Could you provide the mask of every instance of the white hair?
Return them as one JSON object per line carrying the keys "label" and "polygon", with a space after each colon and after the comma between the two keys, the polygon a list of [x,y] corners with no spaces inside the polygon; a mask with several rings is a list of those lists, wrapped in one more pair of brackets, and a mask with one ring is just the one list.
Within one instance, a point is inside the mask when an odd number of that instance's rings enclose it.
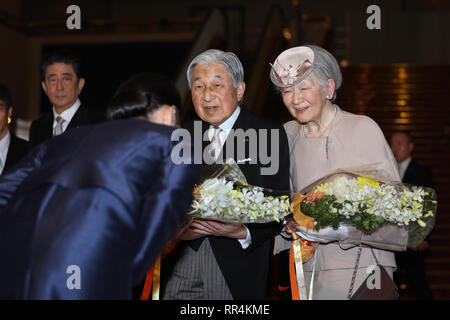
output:
{"label": "white hair", "polygon": [[234,86],[236,89],[240,82],[244,82],[244,72],[243,67],[239,59],[234,53],[230,52],[226,52],[216,49],[210,49],[195,57],[191,62],[187,70],[187,78],[189,87],[191,90],[191,76],[192,72],[196,65],[203,64],[208,65],[212,63],[220,63],[224,65],[228,70]]}

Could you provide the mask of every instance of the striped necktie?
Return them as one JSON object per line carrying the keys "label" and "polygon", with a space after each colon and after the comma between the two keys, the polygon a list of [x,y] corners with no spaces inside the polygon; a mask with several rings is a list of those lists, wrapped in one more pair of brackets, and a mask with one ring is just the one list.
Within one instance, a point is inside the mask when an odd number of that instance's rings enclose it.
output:
{"label": "striped necktie", "polygon": [[211,141],[211,145],[210,154],[213,159],[216,160],[220,153],[222,147],[220,139],[220,134],[223,130],[219,127],[214,126],[213,129],[213,137]]}
{"label": "striped necktie", "polygon": [[54,129],[53,134],[54,136],[59,135],[63,133],[63,124],[65,121],[61,116],[57,116],[55,120],[56,120],[56,127]]}

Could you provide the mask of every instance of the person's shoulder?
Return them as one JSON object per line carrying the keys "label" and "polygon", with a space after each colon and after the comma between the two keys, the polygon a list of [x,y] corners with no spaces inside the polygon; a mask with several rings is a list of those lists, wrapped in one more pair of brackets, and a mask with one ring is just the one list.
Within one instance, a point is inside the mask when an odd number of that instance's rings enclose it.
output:
{"label": "person's shoulder", "polygon": [[12,134],[11,135],[11,142],[10,144],[11,156],[17,160],[18,160],[24,156],[29,152],[31,146],[29,142]]}
{"label": "person's shoulder", "polygon": [[299,129],[301,126],[299,122],[295,120],[291,120],[283,124],[283,126],[285,130],[288,134],[296,134],[296,133]]}
{"label": "person's shoulder", "polygon": [[39,136],[44,132],[48,131],[49,129],[52,125],[53,114],[51,112],[47,112],[42,115],[38,118],[32,121],[30,125],[29,134],[31,139],[35,136]]}
{"label": "person's shoulder", "polygon": [[419,170],[424,172],[427,173],[431,173],[430,169],[425,165],[419,162],[414,158],[411,158],[410,166],[414,168],[415,170]]}
{"label": "person's shoulder", "polygon": [[83,103],[83,105],[82,103],[77,111],[77,113],[84,113],[89,123],[95,123],[102,122],[106,120],[106,113],[102,112]]}
{"label": "person's shoulder", "polygon": [[163,136],[166,138],[170,138],[173,132],[176,128],[174,127],[147,121],[142,119],[138,119],[130,118],[131,119],[115,120],[110,120],[95,126],[100,126],[109,127],[109,130],[123,134],[130,133],[131,135],[135,134],[146,133]]}
{"label": "person's shoulder", "polygon": [[373,119],[366,115],[361,115],[352,113],[341,109],[340,114],[339,120],[336,125],[340,127],[343,131],[357,131],[366,134],[372,134],[383,135],[381,129],[377,123]]}
{"label": "person's shoulder", "polygon": [[13,134],[11,136],[11,141],[15,141],[14,142],[17,146],[27,148],[29,144],[29,142],[28,141],[17,136]]}
{"label": "person's shoulder", "polygon": [[53,116],[52,112],[47,112],[43,114],[38,118],[36,119],[31,122],[31,126],[39,126],[47,123],[51,121],[53,117]]}

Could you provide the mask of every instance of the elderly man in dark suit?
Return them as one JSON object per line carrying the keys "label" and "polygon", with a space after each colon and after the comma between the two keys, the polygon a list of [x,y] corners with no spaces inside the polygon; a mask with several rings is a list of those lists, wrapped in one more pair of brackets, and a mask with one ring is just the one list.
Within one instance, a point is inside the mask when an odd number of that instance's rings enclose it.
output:
{"label": "elderly man in dark suit", "polygon": [[[249,184],[279,190],[289,190],[289,154],[286,134],[281,126],[254,115],[241,104],[245,89],[243,68],[238,58],[232,53],[213,49],[204,52],[193,59],[187,71],[187,76],[195,112],[201,120],[188,123],[184,126],[193,134],[200,129],[203,136],[209,136],[201,149],[206,165],[228,159],[230,155],[239,165]],[[165,299],[263,299],[267,297],[268,277],[270,260],[271,240],[282,227],[277,223],[255,224],[241,224],[223,223],[211,220],[195,219],[183,236],[172,271],[168,278],[163,297]],[[271,151],[272,163],[266,163],[261,157],[261,145]],[[246,136],[237,134],[239,128],[248,133],[253,130],[255,134]],[[266,135],[258,135],[265,130]],[[241,144],[245,150],[239,150]],[[254,148],[259,152],[250,152]],[[207,160],[208,154],[213,158]]]}
{"label": "elderly man in dark suit", "polygon": [[[413,159],[411,155],[414,148],[414,144],[411,135],[408,131],[398,131],[393,134],[391,138],[391,148],[399,166],[399,171],[402,182],[414,185],[428,187],[433,187],[432,175],[429,169]],[[420,244],[417,251],[409,249],[405,252],[396,253],[396,258],[398,269],[394,277],[399,287],[402,288],[401,280],[401,273],[404,268],[408,278],[408,282],[412,284],[414,290],[418,299],[427,300],[433,299],[433,295],[426,278],[424,267],[424,254],[429,246],[429,236],[427,239]]]}
{"label": "elderly man in dark suit", "polygon": [[46,57],[43,61],[41,67],[41,83],[42,87],[52,104],[52,111],[33,121],[30,128],[29,141],[33,148],[37,145],[53,136],[59,135],[69,129],[100,122],[104,120],[104,116],[100,113],[88,107],[80,102],[79,96],[83,89],[85,82],[81,70],[81,61],[73,55],[66,53],[55,52]]}
{"label": "elderly man in dark suit", "polygon": [[8,87],[4,84],[0,82],[0,175],[5,172],[22,158],[28,151],[29,147],[28,142],[12,134],[9,127],[12,121],[13,110],[11,93]]}

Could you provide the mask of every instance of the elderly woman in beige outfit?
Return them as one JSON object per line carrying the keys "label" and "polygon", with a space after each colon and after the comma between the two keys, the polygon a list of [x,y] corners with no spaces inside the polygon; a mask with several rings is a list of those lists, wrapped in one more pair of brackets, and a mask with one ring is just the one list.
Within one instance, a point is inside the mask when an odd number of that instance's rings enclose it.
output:
{"label": "elderly woman in beige outfit", "polygon": [[[373,120],[366,116],[349,113],[332,103],[342,82],[342,77],[338,63],[328,51],[316,46],[303,46],[289,49],[280,54],[272,66],[271,80],[281,92],[283,102],[294,119],[284,125],[289,141],[291,162],[290,171],[292,192],[299,192],[305,187],[322,177],[341,169],[376,163],[380,163],[388,179],[395,182],[400,180],[395,160],[380,128]],[[369,246],[361,246],[347,243],[345,237],[336,241],[320,244],[316,249],[314,285],[312,299],[347,299],[358,251],[362,250],[352,293],[356,290],[368,276],[367,267],[377,264]],[[384,266],[391,278],[396,267],[394,253],[374,248],[374,252],[380,265]],[[309,291],[314,259],[310,259],[303,266],[307,291]],[[290,241],[278,235],[275,241],[275,253],[289,249]]]}

